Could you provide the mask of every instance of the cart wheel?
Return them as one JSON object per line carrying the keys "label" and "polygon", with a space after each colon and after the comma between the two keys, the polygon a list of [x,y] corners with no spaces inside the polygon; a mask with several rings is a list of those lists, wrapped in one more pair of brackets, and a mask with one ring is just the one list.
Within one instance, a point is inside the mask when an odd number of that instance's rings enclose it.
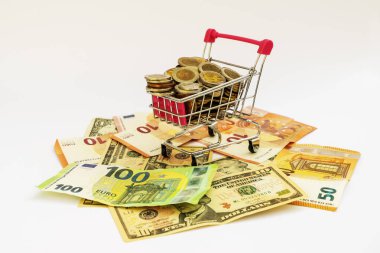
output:
{"label": "cart wheel", "polygon": [[191,157],[191,162],[192,160],[191,165],[192,166],[197,166],[198,164],[196,157],[193,155]]}
{"label": "cart wheel", "polygon": [[169,158],[171,152],[169,151],[167,147],[163,144],[161,144],[161,155],[166,158]]}
{"label": "cart wheel", "polygon": [[208,133],[210,137],[214,137],[215,135],[214,131],[209,125],[208,128]]}
{"label": "cart wheel", "polygon": [[250,139],[249,142],[248,140],[249,144],[248,148],[251,153],[257,153],[258,149],[259,151],[259,146],[260,146],[258,141],[253,143]]}

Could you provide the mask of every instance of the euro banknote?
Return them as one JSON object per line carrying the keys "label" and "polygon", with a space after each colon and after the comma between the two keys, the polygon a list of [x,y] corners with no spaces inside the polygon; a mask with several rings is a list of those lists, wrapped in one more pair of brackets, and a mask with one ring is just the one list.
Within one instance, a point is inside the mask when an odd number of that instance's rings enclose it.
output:
{"label": "euro banknote", "polygon": [[[184,153],[178,152],[176,149],[173,153],[169,158],[165,158],[160,155],[147,158],[144,157],[140,154],[134,151],[129,149],[122,144],[114,140],[109,140],[106,145],[104,153],[102,157],[99,162],[99,164],[106,165],[115,165],[122,166],[126,168],[130,168],[142,170],[147,170],[162,169],[180,167],[187,166],[191,166],[191,157]],[[81,199],[79,205],[81,207],[95,207],[104,206],[99,202],[87,199]],[[211,161],[212,157],[212,151],[206,154],[205,161]],[[201,148],[199,147],[184,147],[184,149],[188,151],[193,151]]]}
{"label": "euro banknote", "polygon": [[294,144],[287,147],[277,155],[274,161],[281,170],[285,173],[307,193],[307,197],[302,198],[292,204],[303,206],[317,208],[332,211],[336,211],[341,201],[344,190],[352,176],[357,163],[360,157],[360,152],[332,147],[304,144]]}
{"label": "euro banknote", "polygon": [[98,163],[103,155],[105,148],[107,144],[107,140],[109,140],[109,135],[104,136],[90,137],[84,137],[61,139],[57,139],[54,147],[56,154],[63,168],[64,167],[74,162],[83,163]]}
{"label": "euro banknote", "polygon": [[224,224],[246,216],[281,206],[294,201],[304,196],[304,192],[284,174],[279,170],[273,166],[259,166],[249,163],[245,163],[244,170],[236,173],[225,175],[221,175],[213,180],[210,190],[201,198],[197,204],[180,204],[157,207],[124,208],[114,207],[109,208],[121,234],[122,238],[126,241],[134,241],[142,239],[151,238],[180,232],[203,226]]}
{"label": "euro banknote", "polygon": [[213,165],[189,167],[175,168],[149,171],[130,169],[119,166],[98,165],[85,163],[81,164],[74,163],[67,166],[57,174],[44,182],[37,187],[41,190],[68,194],[96,201],[111,206],[121,206],[125,207],[138,206],[158,206],[181,203],[187,203],[196,204],[203,195],[209,190],[212,179],[217,169],[217,165]]}
{"label": "euro banknote", "polygon": [[[257,122],[259,124],[261,131],[259,138],[260,143],[260,147],[256,153],[252,153],[249,151],[247,142],[236,143],[222,148],[216,149],[215,152],[249,162],[256,163],[261,163],[271,159],[281,151],[285,146],[291,142],[297,141],[303,137],[316,129],[316,128],[300,122],[295,121],[291,118],[277,114],[268,112],[258,108],[253,108],[252,112],[250,108],[246,108],[242,111],[250,115],[244,115],[243,118]],[[227,118],[217,124],[217,128],[221,132],[222,138],[221,145],[229,144],[233,142],[237,142],[241,139],[257,135],[257,130],[256,126],[243,119],[237,118]],[[206,145],[210,145],[216,141],[216,137],[206,137],[198,141]]]}
{"label": "euro banknote", "polygon": [[[121,117],[114,117],[117,126],[119,130],[123,131],[112,136],[113,139],[123,144],[129,148],[141,154],[146,157],[148,157],[161,154],[161,144],[166,140],[182,130],[183,129],[155,118],[151,113],[137,113],[132,117],[125,118]],[[191,140],[192,139],[186,135],[175,140],[172,144],[181,145]]]}
{"label": "euro banknote", "polygon": [[[243,109],[243,113],[244,112],[251,115],[244,115],[244,119],[245,118],[252,120],[256,122],[260,125],[262,131],[279,137],[281,139],[287,139],[291,142],[296,142],[303,138],[306,135],[316,130],[316,127],[311,126],[307,124],[296,121],[292,118],[282,115],[274,113],[269,112],[265,110],[258,108],[254,108],[251,111],[251,107],[247,107]],[[247,126],[247,123],[242,123]]]}
{"label": "euro banknote", "polygon": [[[280,115],[267,112],[263,110],[254,108],[253,113],[244,117],[248,119],[256,121],[261,127],[260,144],[260,149],[254,154],[249,151],[248,146],[248,142],[243,142],[231,145],[224,148],[216,149],[215,152],[253,163],[261,163],[275,156],[279,152],[289,143],[297,140],[316,129],[313,127],[293,120],[293,119]],[[119,130],[124,131],[111,137],[132,149],[146,156],[158,155],[161,150],[161,144],[169,138],[173,136],[180,131],[179,127],[167,123],[154,118],[152,114],[148,114],[140,113],[138,117],[132,118],[115,117],[114,119]],[[226,119],[218,121],[216,127],[222,134],[222,145],[233,142],[237,142],[241,139],[256,135],[257,131],[256,127],[244,120],[237,118],[226,118]],[[179,138],[173,140],[173,144],[179,146],[192,140],[196,140],[207,146],[216,142],[218,137],[209,137],[207,127],[202,127]]]}

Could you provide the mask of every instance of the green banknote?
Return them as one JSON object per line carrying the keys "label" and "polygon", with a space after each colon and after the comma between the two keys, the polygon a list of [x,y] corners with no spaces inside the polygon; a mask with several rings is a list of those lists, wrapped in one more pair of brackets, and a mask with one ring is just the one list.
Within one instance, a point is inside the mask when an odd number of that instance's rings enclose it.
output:
{"label": "green banknote", "polygon": [[49,191],[68,194],[96,201],[111,206],[129,207],[148,206],[159,206],[178,203],[187,203],[196,204],[205,193],[210,189],[211,183],[217,169],[217,165],[211,165],[177,168],[173,168],[162,170],[147,171],[130,169],[119,166],[113,166],[90,164],[79,164],[75,163],[67,166],[56,175],[42,183],[38,188],[44,191]]}

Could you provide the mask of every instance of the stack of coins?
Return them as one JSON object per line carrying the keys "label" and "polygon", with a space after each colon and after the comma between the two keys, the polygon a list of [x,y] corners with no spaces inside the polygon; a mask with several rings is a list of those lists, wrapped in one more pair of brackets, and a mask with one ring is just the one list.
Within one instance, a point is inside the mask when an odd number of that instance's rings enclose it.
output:
{"label": "stack of coins", "polygon": [[[182,98],[187,97],[191,95],[196,94],[202,91],[202,85],[198,83],[182,83],[175,86],[176,96],[178,98]],[[196,112],[198,109],[198,105],[195,101],[197,100],[193,99],[186,102],[185,103],[185,109],[187,114]]]}
{"label": "stack of coins", "polygon": [[172,77],[167,75],[158,74],[155,74],[151,75],[146,75],[145,78],[147,82],[147,84],[146,91],[151,94],[157,96],[169,96],[174,94],[174,88],[175,84],[172,80]]}
{"label": "stack of coins", "polygon": [[210,94],[204,95],[200,94],[203,90],[207,94],[207,90],[218,86],[226,82],[240,77],[240,74],[229,68],[223,68],[216,64],[212,63],[201,57],[182,57],[178,59],[178,65],[165,71],[164,75],[149,75],[145,77],[147,81],[147,92],[157,96],[174,96],[181,99],[196,94],[201,96],[185,102],[185,114],[192,114],[191,119],[186,119],[192,121],[196,120],[207,121],[223,118],[227,109],[232,107],[237,99],[239,90],[242,88],[242,82],[237,82],[229,86],[222,89],[218,89]]}

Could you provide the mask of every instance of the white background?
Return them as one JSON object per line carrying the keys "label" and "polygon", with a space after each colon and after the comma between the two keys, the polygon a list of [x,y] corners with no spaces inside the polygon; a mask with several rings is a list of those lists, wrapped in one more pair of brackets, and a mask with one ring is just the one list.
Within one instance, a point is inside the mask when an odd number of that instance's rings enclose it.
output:
{"label": "white background", "polygon": [[[0,92],[1,148],[0,177],[1,183],[0,252],[177,252],[380,252],[379,184],[380,170],[375,160],[379,157],[379,133],[378,129],[380,80],[379,70],[380,12],[380,1],[239,1],[132,1],[98,1],[94,0],[34,1],[0,0]],[[360,151],[362,156],[337,212],[332,212],[293,206],[286,206],[225,225],[205,228],[163,237],[126,244],[121,239],[109,212],[105,209],[77,207],[78,199],[67,196],[41,193],[35,186],[59,170],[60,166],[53,150],[55,138],[82,136],[91,119],[96,116],[109,117],[148,109],[149,97],[145,92],[144,74],[161,72],[176,65],[177,57],[200,55],[202,51],[204,31],[209,27],[228,33],[260,39],[268,38],[274,41],[275,47],[265,66],[257,101],[257,107],[288,116],[319,128],[299,142],[341,147]],[[253,62],[256,50],[253,46],[217,40],[214,57],[249,65]]]}

